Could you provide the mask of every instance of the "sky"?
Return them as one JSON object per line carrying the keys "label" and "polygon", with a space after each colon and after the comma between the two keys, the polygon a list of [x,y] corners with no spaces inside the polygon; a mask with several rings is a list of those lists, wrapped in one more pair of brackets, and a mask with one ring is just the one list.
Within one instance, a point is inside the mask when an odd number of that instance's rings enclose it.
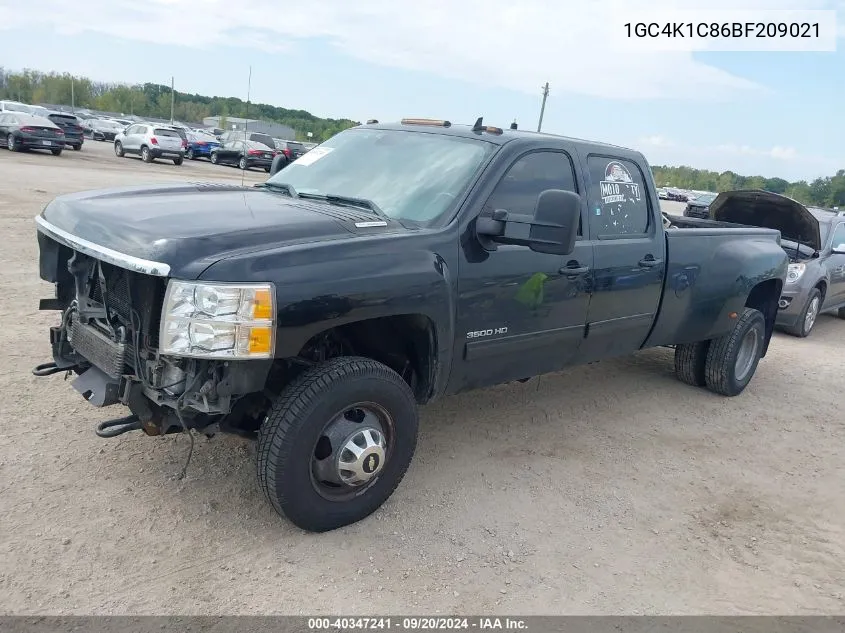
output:
{"label": "sky", "polygon": [[[543,83],[550,83],[542,131],[641,149],[651,164],[679,165],[796,180],[828,176],[845,167],[845,0],[518,0],[311,0],[297,3],[268,0],[0,0],[0,64],[13,71],[25,68],[72,73],[100,81],[175,83],[177,91],[246,99],[250,66],[252,71],[250,100],[337,118],[395,120],[404,117],[433,117],[469,124],[482,115],[487,124],[505,126],[516,120],[521,128],[537,129]],[[734,52],[699,50],[654,50],[654,42],[624,40],[624,23],[643,19],[673,21],[705,7],[711,17],[739,9],[766,20],[765,10],[837,10],[835,52]]]}

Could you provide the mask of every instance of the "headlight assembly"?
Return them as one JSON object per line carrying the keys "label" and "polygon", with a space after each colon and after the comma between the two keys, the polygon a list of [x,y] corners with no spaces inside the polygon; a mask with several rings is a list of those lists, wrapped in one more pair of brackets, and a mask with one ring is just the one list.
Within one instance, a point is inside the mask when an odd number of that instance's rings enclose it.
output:
{"label": "headlight assembly", "polygon": [[163,307],[160,331],[160,352],[167,355],[200,358],[256,359],[273,357],[275,325],[275,302],[274,289],[271,284],[217,284],[171,280],[168,284]]}
{"label": "headlight assembly", "polygon": [[789,264],[786,279],[786,283],[790,284],[798,281],[805,272],[806,266],[804,263],[792,263],[794,264]]}

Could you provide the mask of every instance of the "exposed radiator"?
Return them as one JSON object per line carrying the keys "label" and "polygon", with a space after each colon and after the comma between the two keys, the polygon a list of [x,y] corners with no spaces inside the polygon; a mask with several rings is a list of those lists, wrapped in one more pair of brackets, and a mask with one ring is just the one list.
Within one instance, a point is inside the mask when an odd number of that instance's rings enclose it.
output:
{"label": "exposed radiator", "polygon": [[82,356],[94,365],[114,378],[118,378],[123,374],[129,349],[127,345],[115,342],[92,326],[82,324],[77,320],[73,320],[71,331],[71,346]]}

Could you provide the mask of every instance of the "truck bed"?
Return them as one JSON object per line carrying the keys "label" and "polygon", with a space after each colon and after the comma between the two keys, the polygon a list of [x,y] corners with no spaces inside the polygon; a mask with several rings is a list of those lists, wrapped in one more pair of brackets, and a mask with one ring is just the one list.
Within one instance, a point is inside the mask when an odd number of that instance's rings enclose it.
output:
{"label": "truck bed", "polygon": [[[653,329],[644,347],[688,343],[719,337],[731,331],[734,323],[729,314],[742,311],[750,291],[762,280],[744,276],[740,271],[769,269],[773,274],[777,274],[776,268],[783,265],[782,250],[772,250],[772,245],[780,242],[780,231],[711,220],[668,216],[674,226],[665,231],[667,262],[662,301]],[[775,279],[766,283],[778,283]]]}

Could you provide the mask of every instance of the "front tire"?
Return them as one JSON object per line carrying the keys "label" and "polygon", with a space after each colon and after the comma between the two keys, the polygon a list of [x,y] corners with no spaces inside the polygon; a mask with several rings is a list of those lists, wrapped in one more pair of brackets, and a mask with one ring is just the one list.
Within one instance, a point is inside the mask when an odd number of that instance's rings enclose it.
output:
{"label": "front tire", "polygon": [[19,152],[23,149],[19,144],[18,146],[15,136],[12,134],[8,134],[7,139],[7,148],[11,151],[15,152]]}
{"label": "front tire", "polygon": [[120,141],[116,141],[114,145],[114,151],[116,156],[120,158],[124,157],[125,153],[121,142]]}
{"label": "front tire", "polygon": [[241,170],[245,170],[249,168],[248,167],[247,161],[245,157],[241,157],[238,162],[238,166]]}
{"label": "front tire", "polygon": [[216,153],[211,153],[210,156],[210,162],[215,165],[219,164],[218,163],[218,157]]}
{"label": "front tire", "polygon": [[765,343],[766,327],[765,319],[760,311],[746,307],[738,319],[732,332],[711,342],[707,353],[705,365],[705,375],[706,385],[709,390],[724,396],[735,396],[740,394],[751,381],[763,352]]}
{"label": "front tire", "polygon": [[796,325],[786,329],[787,333],[801,338],[806,337],[811,333],[821,309],[822,303],[822,297],[819,288],[814,288],[810,293],[804,308]]}
{"label": "front tire", "polygon": [[195,160],[196,157],[193,148],[189,148],[187,152],[187,158],[190,160]]}
{"label": "front tire", "polygon": [[675,349],[674,364],[676,376],[681,382],[692,386],[701,387],[706,386],[706,365],[707,353],[710,345],[710,341],[702,341],[694,343],[677,345]]}
{"label": "front tire", "polygon": [[389,367],[367,358],[341,357],[320,364],[303,373],[276,398],[259,432],[257,470],[259,486],[276,511],[304,530],[318,532],[333,530],[359,521],[370,515],[388,499],[404,477],[417,445],[418,414],[414,395],[405,381]]}

